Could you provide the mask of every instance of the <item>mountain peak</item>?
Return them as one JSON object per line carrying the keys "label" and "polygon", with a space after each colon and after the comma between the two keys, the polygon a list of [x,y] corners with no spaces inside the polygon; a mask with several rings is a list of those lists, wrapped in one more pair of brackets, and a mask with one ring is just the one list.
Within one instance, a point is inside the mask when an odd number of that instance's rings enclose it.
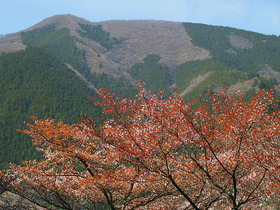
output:
{"label": "mountain peak", "polygon": [[52,24],[56,24],[57,26],[57,28],[64,28],[75,29],[79,28],[78,23],[86,24],[90,24],[91,22],[79,17],[69,14],[65,14],[63,15],[57,15],[47,18],[31,27],[25,30],[26,31],[28,31],[44,27]]}

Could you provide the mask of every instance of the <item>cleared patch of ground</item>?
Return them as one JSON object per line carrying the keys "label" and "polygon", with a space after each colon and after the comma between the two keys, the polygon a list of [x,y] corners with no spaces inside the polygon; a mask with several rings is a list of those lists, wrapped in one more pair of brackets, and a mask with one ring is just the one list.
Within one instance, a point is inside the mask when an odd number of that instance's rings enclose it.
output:
{"label": "cleared patch of ground", "polygon": [[68,64],[66,64],[68,68],[72,70],[72,71],[76,73],[77,77],[81,80],[86,83],[86,84],[89,88],[94,90],[96,92],[98,91],[96,87],[91,83],[81,74],[75,69],[70,65]]}
{"label": "cleared patch of ground", "polygon": [[22,45],[20,34],[18,33],[14,34],[10,34],[2,37],[0,37],[0,53],[4,52],[7,53],[12,52],[16,52],[22,50],[23,50],[27,47],[23,44]]}
{"label": "cleared patch of ground", "polygon": [[257,73],[260,75],[260,76],[265,78],[269,80],[274,82],[275,83],[274,88],[275,92],[278,94],[280,94],[280,73],[274,70],[268,65],[266,64],[262,69],[262,70]]}
{"label": "cleared patch of ground", "polygon": [[[243,93],[248,91],[252,89],[253,87],[253,83],[254,85],[255,78],[252,78],[252,79],[242,82],[240,82],[230,86],[227,92],[227,94],[232,95],[235,91],[240,90],[240,93]],[[221,90],[220,88],[219,92]]]}
{"label": "cleared patch of ground", "polygon": [[247,49],[253,49],[253,44],[247,39],[233,33],[232,33],[228,36],[231,46],[232,46],[236,48]]}
{"label": "cleared patch of ground", "polygon": [[121,37],[125,39],[124,43],[115,47],[111,50],[105,53],[106,56],[113,61],[120,64],[124,69],[128,69],[134,64],[141,61],[149,54],[158,54],[161,58],[160,62],[171,68],[191,60],[201,60],[210,58],[210,54],[207,50],[194,46],[191,42],[191,38],[186,32],[182,23],[175,22],[161,21],[135,20],[133,21],[111,21],[101,22],[103,29],[110,32],[112,37]]}
{"label": "cleared patch of ground", "polygon": [[192,89],[198,85],[212,75],[213,73],[214,72],[210,71],[205,74],[201,76],[202,75],[200,75],[192,80],[189,85],[183,92],[179,94],[181,97],[185,96],[187,94],[192,91]]}

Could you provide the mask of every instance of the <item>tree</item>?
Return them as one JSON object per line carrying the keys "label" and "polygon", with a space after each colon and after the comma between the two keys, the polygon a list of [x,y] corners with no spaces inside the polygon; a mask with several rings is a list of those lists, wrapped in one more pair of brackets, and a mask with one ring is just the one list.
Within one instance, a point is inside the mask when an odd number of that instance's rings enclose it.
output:
{"label": "tree", "polygon": [[[52,120],[38,120],[34,117],[35,125],[29,125],[30,130],[22,131],[32,136],[34,144],[38,145],[40,151],[44,152],[45,160],[41,162],[31,161],[21,166],[12,165],[10,171],[6,172],[7,179],[12,176],[13,179],[8,187],[10,190],[26,197],[30,200],[40,197],[44,202],[67,209],[74,209],[80,206],[102,208],[104,203],[112,209],[147,209],[151,208],[168,209],[234,209],[264,207],[277,202],[280,186],[280,165],[279,140],[280,126],[279,109],[276,104],[276,100],[271,90],[266,92],[262,90],[254,94],[253,98],[247,102],[243,100],[244,94],[239,96],[237,92],[231,97],[226,95],[225,89],[220,93],[209,92],[208,99],[197,105],[195,100],[185,105],[176,93],[167,99],[162,101],[162,91],[155,95],[146,94],[145,90],[139,87],[138,99],[119,99],[105,89],[101,89],[98,94],[104,101],[95,103],[102,106],[104,113],[108,116],[101,127],[97,127],[91,119],[84,117],[78,124],[68,125],[61,123],[56,123]],[[39,205],[46,206],[42,201]]]}

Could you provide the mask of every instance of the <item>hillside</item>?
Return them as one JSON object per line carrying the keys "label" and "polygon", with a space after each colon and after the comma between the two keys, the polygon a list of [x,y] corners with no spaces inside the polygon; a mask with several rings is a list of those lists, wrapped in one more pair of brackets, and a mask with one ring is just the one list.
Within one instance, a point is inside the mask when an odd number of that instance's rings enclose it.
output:
{"label": "hillside", "polygon": [[[177,67],[189,62],[190,61],[201,61],[207,59],[213,59],[221,64],[229,67],[233,70],[249,73],[252,80],[252,74],[256,73],[256,77],[261,76],[257,73],[267,66],[277,72],[279,69],[279,54],[278,49],[279,39],[275,36],[268,36],[252,32],[225,27],[210,26],[201,24],[167,22],[169,21],[137,20],[125,21],[117,20],[93,23],[81,18],[70,15],[60,15],[48,18],[37,24],[29,28],[22,33],[18,33],[6,36],[0,39],[0,51],[9,52],[17,51],[25,48],[25,45],[31,45],[44,48],[58,56],[64,62],[70,65],[84,76],[97,89],[104,86],[118,92],[118,80],[127,81],[125,86],[132,88],[131,84],[135,84],[140,79],[131,76],[130,69],[134,64],[143,62],[146,56],[152,54],[160,56],[159,63],[168,67],[170,74],[170,81],[169,86],[165,85],[160,86],[165,89],[175,87],[182,91],[188,88],[189,83],[179,84],[174,78]],[[38,39],[41,41],[34,42],[34,39]],[[186,71],[193,71],[189,69]]]}
{"label": "hillside", "polygon": [[[117,20],[94,23],[81,18],[70,15],[59,15],[48,18],[37,24],[21,32],[0,37],[0,130],[1,160],[0,167],[7,167],[8,162],[18,162],[38,156],[31,144],[30,139],[16,132],[16,128],[24,128],[23,122],[29,122],[32,115],[43,119],[50,117],[70,123],[73,117],[81,117],[84,113],[93,117],[100,115],[100,111],[87,100],[85,96],[93,96],[98,89],[106,87],[120,97],[134,97],[137,92],[134,87],[140,80],[146,83],[145,88],[154,92],[164,88],[166,97],[176,89],[185,101],[201,96],[211,88],[218,91],[223,85],[227,85],[231,93],[237,89],[248,92],[245,96],[249,99],[253,91],[259,88],[274,88],[277,95],[280,95],[280,38],[275,36],[268,36],[257,33],[226,27],[212,26],[201,24],[146,20]],[[15,154],[14,151],[21,151],[21,154]]]}
{"label": "hillside", "polygon": [[91,103],[87,98],[87,96],[95,97],[94,92],[89,89],[83,82],[78,79],[75,74],[56,58],[51,54],[43,50],[31,47],[29,47],[25,50],[17,53],[9,54],[2,54],[0,57],[0,134],[0,146],[1,150],[0,163],[0,168],[8,167],[9,162],[19,163],[23,160],[38,158],[39,154],[32,145],[30,138],[16,131],[16,129],[26,129],[25,123],[31,123],[31,116],[35,116],[40,119],[46,119],[49,117],[57,120],[57,122],[61,120],[70,123],[74,123],[73,118],[81,118],[83,114],[96,118],[96,114],[100,112],[98,108]]}

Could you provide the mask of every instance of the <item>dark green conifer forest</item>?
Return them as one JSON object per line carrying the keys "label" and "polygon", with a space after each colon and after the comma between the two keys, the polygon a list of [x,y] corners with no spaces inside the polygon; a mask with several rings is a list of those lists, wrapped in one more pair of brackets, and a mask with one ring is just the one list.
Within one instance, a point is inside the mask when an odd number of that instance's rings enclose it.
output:
{"label": "dark green conifer forest", "polygon": [[83,115],[87,115],[97,119],[96,116],[99,116],[100,110],[87,99],[88,96],[95,98],[95,92],[91,90],[81,81],[76,77],[75,73],[69,69],[53,55],[40,48],[29,47],[25,50],[17,53],[3,54],[0,57],[0,146],[1,150],[0,161],[0,168],[7,168],[10,161],[18,164],[23,160],[36,159],[40,156],[33,146],[29,137],[16,131],[16,129],[22,129],[26,128],[25,123],[31,123],[31,116],[35,116],[39,119],[46,119],[49,117],[59,121],[70,123],[77,122],[72,118],[82,118]]}

